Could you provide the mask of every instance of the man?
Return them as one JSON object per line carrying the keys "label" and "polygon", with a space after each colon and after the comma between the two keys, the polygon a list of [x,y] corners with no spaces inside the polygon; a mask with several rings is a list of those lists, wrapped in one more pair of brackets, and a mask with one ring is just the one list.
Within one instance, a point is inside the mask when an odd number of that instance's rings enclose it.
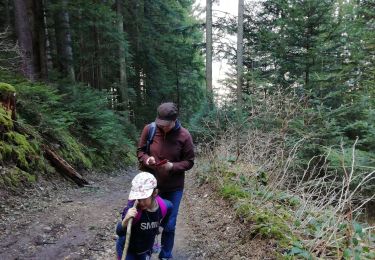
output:
{"label": "man", "polygon": [[171,201],[173,205],[173,209],[163,230],[161,241],[162,247],[161,251],[159,255],[159,259],[168,259],[172,258],[172,251],[174,243],[175,229],[180,202],[182,198],[184,185],[185,172],[193,167],[194,163],[194,151],[192,138],[187,129],[183,128],[177,119],[178,115],[177,106],[173,103],[170,102],[161,104],[157,109],[156,131],[148,150],[146,149],[149,131],[151,124],[144,127],[139,142],[137,156],[143,170],[150,172],[156,177],[161,198]]}

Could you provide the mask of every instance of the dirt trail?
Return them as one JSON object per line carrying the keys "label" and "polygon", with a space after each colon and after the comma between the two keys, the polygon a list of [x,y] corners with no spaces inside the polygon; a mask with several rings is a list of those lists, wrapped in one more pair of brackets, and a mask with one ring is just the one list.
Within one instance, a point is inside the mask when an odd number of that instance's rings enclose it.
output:
{"label": "dirt trail", "polygon": [[[116,238],[114,231],[115,224],[120,218],[120,212],[125,203],[134,171],[116,173],[111,176],[93,178],[94,183],[90,187],[80,188],[64,184],[46,189],[29,191],[26,196],[9,198],[2,202],[0,208],[0,259],[115,259],[114,243]],[[174,259],[271,259],[272,255],[268,249],[274,247],[267,241],[253,240],[240,236],[244,227],[233,221],[233,217],[226,203],[215,197],[209,187],[197,188],[191,174],[186,181],[185,195],[182,204],[177,228],[174,252]],[[158,259],[155,254],[152,259]]]}

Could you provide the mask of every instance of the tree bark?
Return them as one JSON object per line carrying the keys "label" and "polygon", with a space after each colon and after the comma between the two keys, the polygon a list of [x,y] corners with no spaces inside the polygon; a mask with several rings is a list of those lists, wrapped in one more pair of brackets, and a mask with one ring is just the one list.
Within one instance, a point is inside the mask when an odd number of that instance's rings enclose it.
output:
{"label": "tree bark", "polygon": [[31,21],[29,20],[29,16],[27,10],[27,2],[23,0],[14,0],[15,14],[15,21],[19,47],[20,47],[22,59],[21,71],[24,76],[33,81],[35,80],[35,69],[33,65],[34,58],[33,55],[33,46],[31,25]]}
{"label": "tree bark", "polygon": [[[135,67],[136,79],[135,87],[136,89],[136,106],[138,106],[135,111],[140,111],[141,106],[143,106],[146,101],[144,96],[145,86],[145,74],[143,60],[144,58],[140,56],[143,52],[141,45],[141,40],[143,36],[142,33],[143,32],[142,28],[142,24],[144,16],[144,0],[135,0],[136,10],[136,39],[136,59],[139,58]],[[134,120],[138,120],[137,113]],[[140,122],[139,125],[143,123]],[[135,123],[138,125],[136,121]]]}
{"label": "tree bark", "polygon": [[119,100],[121,104],[122,105],[118,108],[121,110],[127,110],[128,108],[128,86],[127,82],[126,61],[125,45],[124,32],[123,11],[123,9],[122,0],[116,0],[116,10],[118,18],[118,31],[121,36],[121,40],[119,43],[119,52],[120,76],[120,80],[118,88],[119,94]]}
{"label": "tree bark", "polygon": [[53,64],[52,51],[52,47],[51,35],[49,27],[47,25],[47,18],[49,15],[47,8],[45,8],[46,0],[42,0],[43,6],[43,23],[44,27],[45,43],[46,50],[45,51],[46,62],[47,70],[47,75],[48,77],[48,72],[53,70]]}
{"label": "tree bark", "polygon": [[5,4],[5,29],[10,29],[11,27],[10,17],[10,13],[9,0],[3,0],[5,1],[4,6]]}
{"label": "tree bark", "polygon": [[101,90],[102,74],[101,62],[100,49],[100,37],[97,26],[95,25],[93,26],[94,40],[94,47],[95,49],[94,54],[93,67],[92,65],[93,75],[93,80],[92,78],[93,85],[95,88]]}
{"label": "tree bark", "polygon": [[72,43],[70,31],[69,14],[66,10],[67,4],[67,0],[63,0],[59,3],[62,5],[60,9],[55,11],[54,16],[55,25],[56,41],[57,52],[59,68],[61,72],[63,72],[73,83],[75,80],[75,75],[73,63],[73,58]]}
{"label": "tree bark", "polygon": [[212,0],[206,0],[206,88],[208,103],[212,104],[213,100],[213,96],[212,77],[212,48],[213,50],[212,41]]}
{"label": "tree bark", "polygon": [[44,0],[34,0],[35,14],[35,25],[34,30],[36,37],[34,50],[36,57],[38,57],[38,67],[40,78],[44,79],[48,79],[48,68],[47,51],[47,47],[46,26],[45,21]]}
{"label": "tree bark", "polygon": [[242,102],[242,94],[243,74],[243,26],[244,6],[244,0],[239,0],[238,5],[238,21],[237,42],[237,99],[238,107],[241,108]]}
{"label": "tree bark", "polygon": [[176,65],[175,63],[176,71],[176,91],[177,97],[176,99],[178,114],[180,114],[180,90],[179,77],[178,62],[176,59]]}
{"label": "tree bark", "polygon": [[28,16],[30,20],[31,28],[32,32],[33,58],[33,66],[35,69],[35,77],[40,78],[47,79],[47,58],[46,41],[44,17],[44,13],[43,0],[33,0],[27,2],[29,12]]}
{"label": "tree bark", "polygon": [[244,0],[239,0],[238,5],[238,20],[237,43],[237,134],[236,138],[237,148],[237,156],[236,161],[239,158],[241,149],[240,148],[240,137],[242,122],[241,118],[242,110],[242,95],[243,73],[243,27],[244,5]]}

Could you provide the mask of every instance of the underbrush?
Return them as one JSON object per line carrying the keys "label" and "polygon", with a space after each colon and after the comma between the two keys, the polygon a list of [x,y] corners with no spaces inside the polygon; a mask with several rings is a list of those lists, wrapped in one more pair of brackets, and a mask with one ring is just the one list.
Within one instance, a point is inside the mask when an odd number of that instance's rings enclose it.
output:
{"label": "underbrush", "polygon": [[279,248],[277,253],[279,258],[286,259],[302,258],[307,259],[373,259],[375,255],[375,234],[371,232],[372,228],[360,223],[355,220],[355,212],[351,211],[348,202],[342,211],[342,205],[328,202],[334,195],[329,193],[323,198],[316,198],[316,190],[309,192],[302,188],[282,189],[276,187],[266,178],[270,173],[261,172],[258,167],[250,164],[234,164],[227,160],[208,158],[202,158],[198,165],[200,165],[196,172],[201,183],[210,182],[216,187],[219,194],[233,203],[238,219],[249,224],[249,229],[243,232],[248,232],[252,237],[259,236],[266,238],[272,238],[278,241]]}

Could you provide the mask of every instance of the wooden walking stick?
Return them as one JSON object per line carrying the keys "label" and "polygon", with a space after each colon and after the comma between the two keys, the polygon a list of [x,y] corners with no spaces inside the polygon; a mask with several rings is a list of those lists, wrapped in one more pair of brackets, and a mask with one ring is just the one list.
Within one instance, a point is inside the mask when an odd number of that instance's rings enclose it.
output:
{"label": "wooden walking stick", "polygon": [[[126,258],[129,245],[131,233],[131,225],[132,227],[133,218],[131,218],[128,220],[127,227],[126,238],[123,252],[121,260],[125,260]],[[137,204],[138,204],[138,200],[136,200],[132,208],[136,208]]]}

